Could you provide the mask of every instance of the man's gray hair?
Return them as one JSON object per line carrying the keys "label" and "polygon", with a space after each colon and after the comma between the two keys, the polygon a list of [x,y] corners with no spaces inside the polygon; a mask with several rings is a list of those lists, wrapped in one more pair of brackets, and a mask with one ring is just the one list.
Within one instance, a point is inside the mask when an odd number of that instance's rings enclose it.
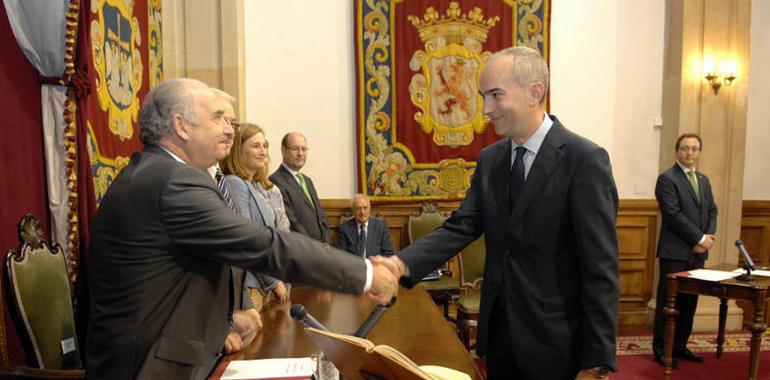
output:
{"label": "man's gray hair", "polygon": [[488,61],[505,56],[509,56],[513,57],[513,65],[511,72],[511,79],[516,81],[519,86],[524,87],[536,82],[542,83],[544,87],[543,98],[539,100],[543,103],[549,88],[549,71],[548,66],[539,52],[527,46],[515,46],[504,49],[493,54]]}
{"label": "man's gray hair", "polygon": [[229,103],[233,104],[237,102],[237,100],[235,97],[220,89],[212,87],[211,89],[214,93],[215,97],[223,99]]}
{"label": "man's gray hair", "polygon": [[187,78],[167,79],[149,92],[143,101],[140,112],[140,140],[146,145],[156,145],[165,137],[171,133],[172,120],[175,114],[181,115],[184,120],[193,125],[197,124],[196,112],[195,95],[203,91],[211,91],[207,85],[197,80]]}

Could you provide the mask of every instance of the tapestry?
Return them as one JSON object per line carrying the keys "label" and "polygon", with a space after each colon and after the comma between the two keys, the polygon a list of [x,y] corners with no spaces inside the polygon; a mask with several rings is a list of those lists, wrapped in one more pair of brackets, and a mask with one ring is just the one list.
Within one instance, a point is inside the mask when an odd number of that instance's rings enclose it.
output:
{"label": "tapestry", "polygon": [[139,138],[138,114],[142,99],[149,90],[162,81],[161,10],[161,0],[136,1],[130,0],[91,0],[88,21],[90,42],[84,49],[90,58],[88,67],[91,92],[86,101],[86,109],[80,110],[87,123],[87,145],[95,198],[98,205],[109,186],[122,168],[126,166],[132,153],[143,148]]}
{"label": "tapestry", "polygon": [[357,161],[357,183],[360,190],[374,200],[391,201],[463,198],[469,186],[476,158],[481,149],[498,139],[483,112],[483,103],[477,89],[479,75],[484,63],[493,52],[515,45],[525,45],[536,49],[548,60],[549,0],[467,0],[463,2],[443,0],[356,0],[355,9]]}

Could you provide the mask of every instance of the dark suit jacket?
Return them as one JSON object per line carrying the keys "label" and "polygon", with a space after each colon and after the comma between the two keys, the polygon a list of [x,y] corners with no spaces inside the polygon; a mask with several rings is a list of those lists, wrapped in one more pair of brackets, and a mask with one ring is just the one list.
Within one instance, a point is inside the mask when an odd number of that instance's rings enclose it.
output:
{"label": "dark suit jacket", "polygon": [[685,173],[678,164],[674,165],[659,176],[656,184],[655,193],[662,216],[662,224],[657,253],[658,258],[688,261],[694,256],[704,261],[708,258],[708,253],[700,254],[693,254],[692,250],[698,243],[704,234],[714,234],[716,230],[717,209],[708,177],[696,171],[696,176],[699,185],[700,201],[699,201]]}
{"label": "dark suit jacket", "polygon": [[315,208],[307,198],[303,190],[297,181],[282,164],[269,178],[281,191],[285,203],[287,216],[290,221],[292,231],[296,231],[320,241],[330,243],[330,238],[327,218],[320,204],[316,190],[310,177],[305,175],[306,184],[311,195]]}
{"label": "dark suit jacket", "polygon": [[[377,218],[370,218],[368,222],[366,240],[366,252],[367,256],[378,255],[389,256],[393,254],[393,250],[391,242],[390,235],[386,222]],[[355,218],[346,221],[339,226],[339,240],[336,247],[356,255],[356,251],[358,236],[358,226]]]}
{"label": "dark suit jacket", "polygon": [[108,190],[94,218],[88,268],[91,301],[87,345],[87,377],[95,379],[203,379],[211,371],[229,330],[228,315],[232,305],[231,265],[258,272],[270,272],[277,277],[295,283],[360,294],[365,282],[365,264],[362,260],[297,234],[280,232],[260,226],[227,209],[216,184],[207,173],[174,160],[158,146],[149,146],[144,151],[136,153]]}
{"label": "dark suit jacket", "polygon": [[619,261],[615,227],[618,199],[608,155],[604,149],[564,128],[553,116],[554,123],[544,140],[535,159],[513,210],[509,212],[508,185],[511,161],[511,140],[507,138],[482,149],[470,187],[462,204],[440,228],[401,251],[398,255],[407,263],[411,276],[405,280],[405,285],[412,286],[484,233],[486,245],[486,258],[480,310],[477,351],[482,357],[487,351],[490,314],[494,302],[503,302],[508,311],[507,320],[518,367],[543,379],[573,379],[578,369],[602,365],[615,366],[616,321],[619,303]]}

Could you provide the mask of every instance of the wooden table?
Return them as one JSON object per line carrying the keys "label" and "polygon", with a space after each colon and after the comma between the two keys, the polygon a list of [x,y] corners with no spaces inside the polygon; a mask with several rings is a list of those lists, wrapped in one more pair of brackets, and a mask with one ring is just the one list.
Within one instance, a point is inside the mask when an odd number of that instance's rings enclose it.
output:
{"label": "wooden table", "polygon": [[[403,353],[419,365],[438,365],[458,370],[469,374],[473,380],[482,378],[469,353],[462,344],[453,328],[446,322],[438,309],[424,289],[417,287],[413,289],[400,289],[397,301],[383,316],[367,337],[372,343],[390,345]],[[302,324],[295,321],[289,316],[289,302],[262,311],[263,327],[253,342],[241,352],[228,356],[226,360],[311,356],[319,351],[310,338],[305,335]],[[342,333],[355,332],[377,304],[365,296],[355,296],[315,289],[291,288],[291,304],[303,304],[308,312],[331,331]]]}
{"label": "wooden table", "polygon": [[[750,352],[749,372],[748,379],[752,380],[757,379],[759,364],[759,357],[762,335],[767,328],[765,321],[765,303],[770,295],[768,291],[770,287],[770,277],[754,276],[754,281],[743,281],[733,278],[721,281],[710,281],[689,277],[687,271],[668,275],[668,285],[667,304],[664,308],[664,315],[666,319],[665,347],[664,356],[664,379],[668,380],[671,376],[672,355],[675,324],[675,319],[679,312],[675,309],[677,292],[679,292],[718,297],[720,301],[719,314],[719,326],[717,338],[717,358],[721,357],[723,348],[728,299],[738,299],[752,302],[754,313],[752,320],[748,327],[752,334]],[[737,268],[734,264],[722,264],[708,269],[727,271],[731,271]]]}

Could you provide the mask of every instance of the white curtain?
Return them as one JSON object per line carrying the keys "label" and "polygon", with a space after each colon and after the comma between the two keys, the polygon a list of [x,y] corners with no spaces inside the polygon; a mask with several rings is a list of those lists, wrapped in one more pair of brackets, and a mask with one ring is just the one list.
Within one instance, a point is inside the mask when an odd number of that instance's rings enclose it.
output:
{"label": "white curtain", "polygon": [[[18,43],[27,58],[43,77],[62,77],[65,72],[65,19],[69,0],[3,0],[13,32]],[[48,196],[48,202],[52,220],[52,240],[59,243],[65,251],[65,258],[70,256],[68,240],[69,220],[69,208],[67,202],[70,193],[67,186],[64,139],[65,123],[63,117],[67,87],[55,85],[41,84],[42,115],[46,161]],[[34,129],[39,126],[29,126]]]}

